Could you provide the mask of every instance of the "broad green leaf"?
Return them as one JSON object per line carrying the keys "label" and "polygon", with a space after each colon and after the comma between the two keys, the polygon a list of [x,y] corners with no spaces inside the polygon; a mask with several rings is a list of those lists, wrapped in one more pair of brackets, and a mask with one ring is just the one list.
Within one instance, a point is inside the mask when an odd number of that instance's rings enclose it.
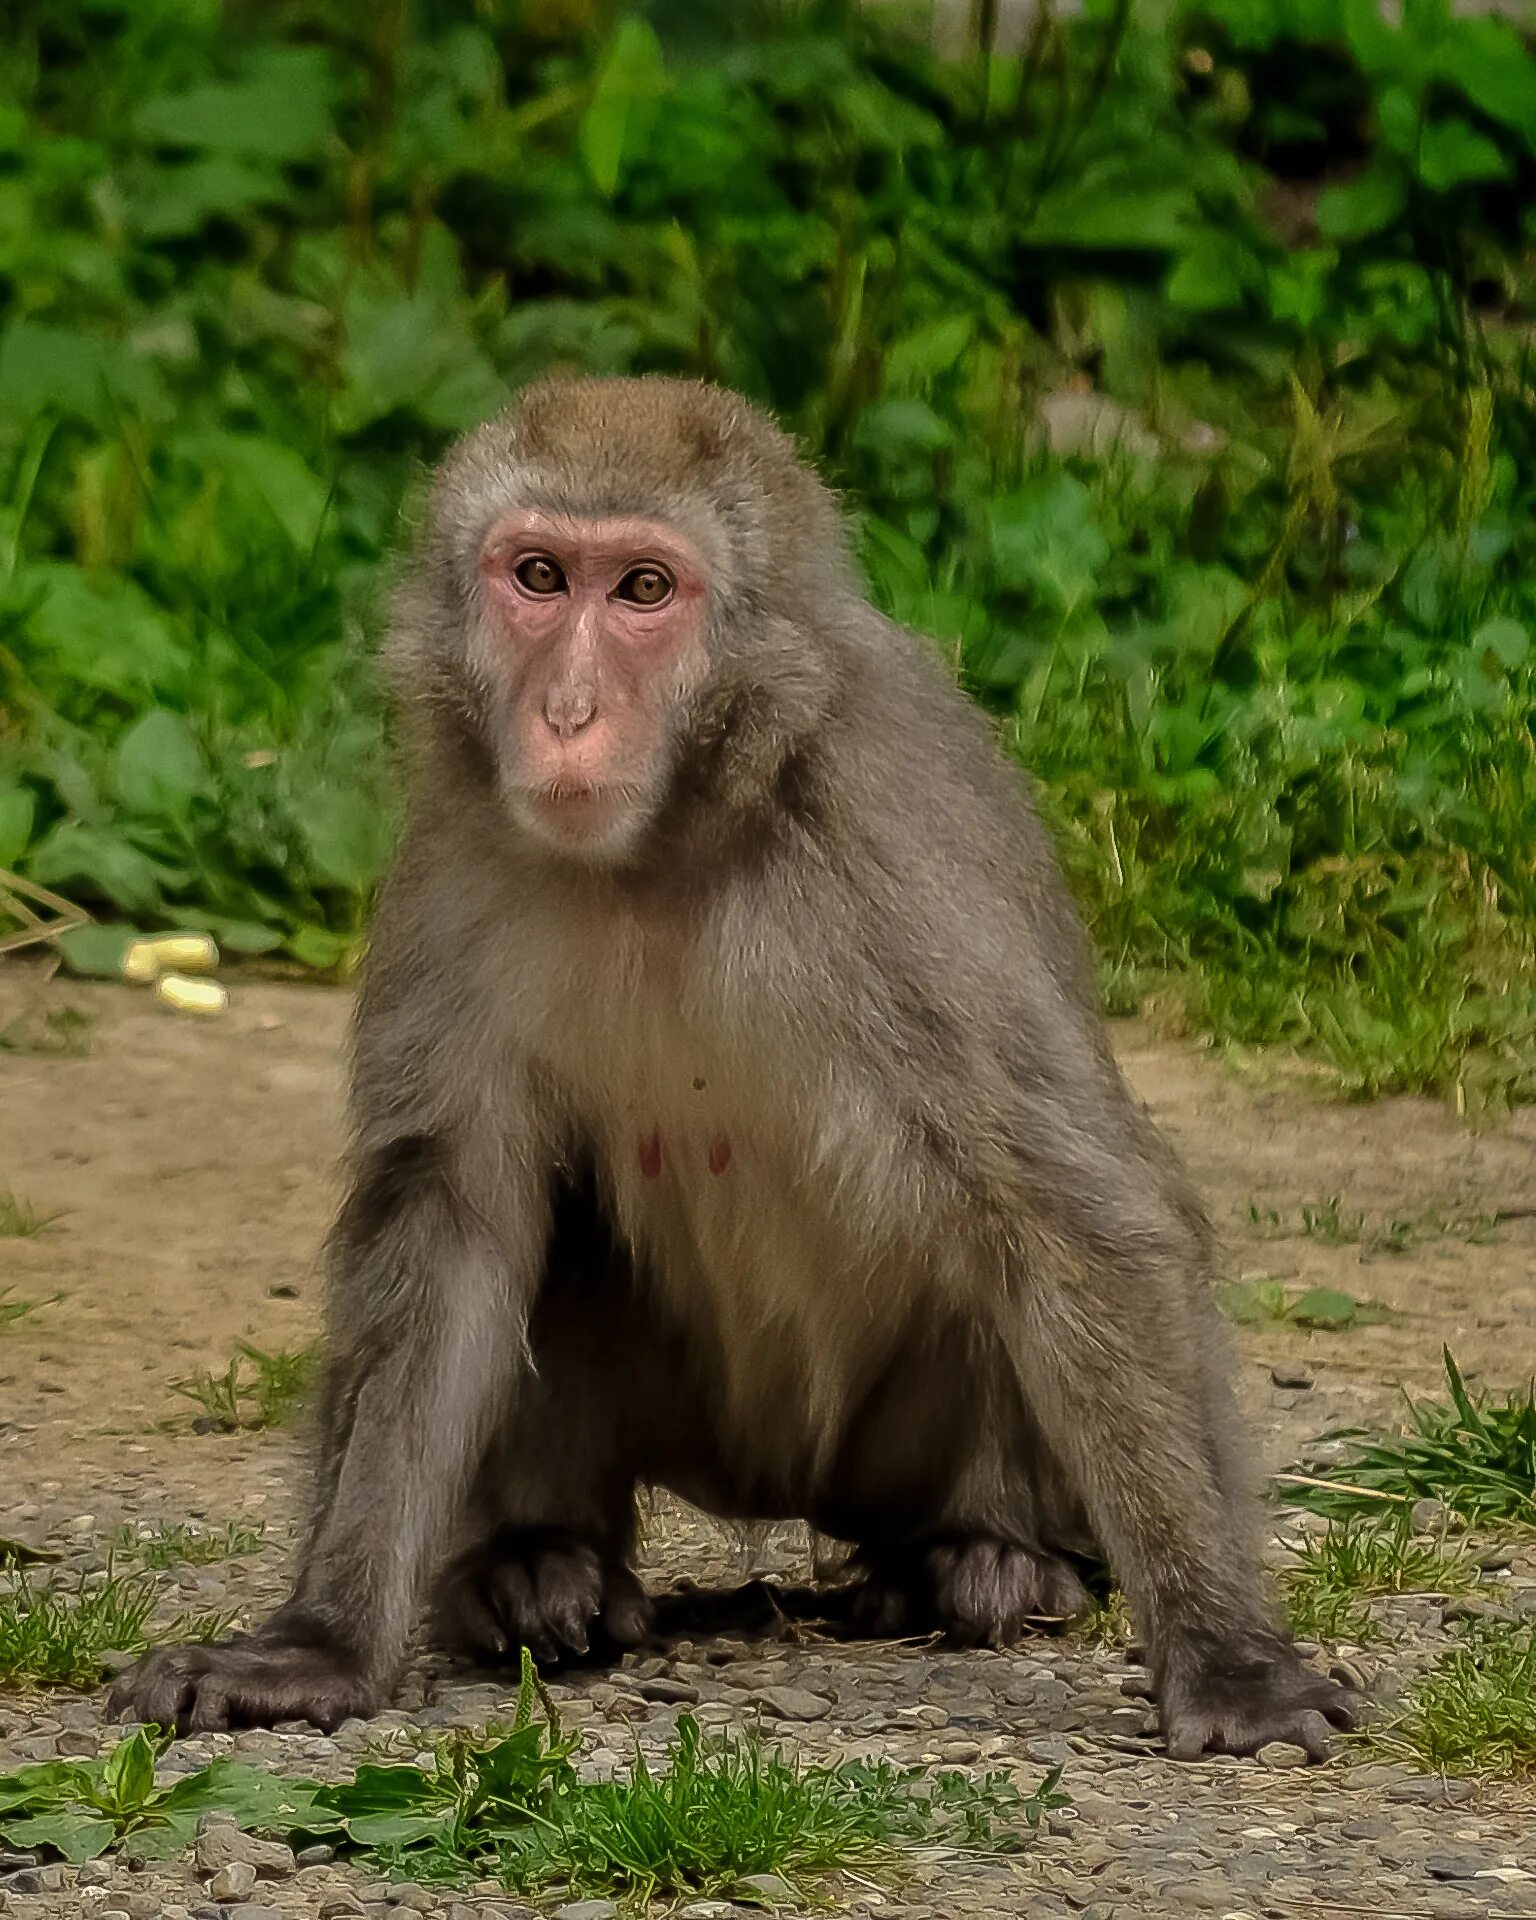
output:
{"label": "broad green leaf", "polygon": [[332,785],[318,788],[308,798],[298,825],[314,869],[320,881],[357,893],[366,892],[377,880],[388,857],[392,838],[390,821],[368,793]]}
{"label": "broad green leaf", "polygon": [[406,1813],[351,1816],[347,1821],[347,1829],[354,1842],[365,1847],[408,1845],[444,1834],[451,1827],[452,1816],[445,1808],[434,1812],[417,1814]]}
{"label": "broad green leaf", "polygon": [[58,944],[71,971],[90,977],[120,978],[123,958],[130,943],[141,936],[137,928],[119,925],[89,925],[71,929],[60,936]]}
{"label": "broad green leaf", "polygon": [[163,707],[152,709],[125,732],[118,744],[114,766],[114,782],[119,798],[131,811],[149,817],[166,816],[185,825],[198,798],[208,790],[209,776],[204,755],[183,716]]}
{"label": "broad green leaf", "polygon": [[303,965],[324,971],[340,966],[347,958],[355,943],[352,939],[315,925],[303,925],[287,936],[284,942],[285,950]]}
{"label": "broad green leaf", "polygon": [[1355,181],[1326,189],[1318,199],[1316,218],[1318,230],[1325,238],[1340,240],[1361,239],[1385,230],[1401,217],[1406,203],[1406,180],[1399,167],[1380,158]]}
{"label": "broad green leaf", "polygon": [[330,489],[296,452],[270,437],[219,432],[192,439],[186,449],[191,458],[201,457],[226,475],[238,493],[253,499],[269,512],[298,551],[305,554],[312,549],[319,534],[329,502]]}
{"label": "broad green leaf", "polygon": [[281,203],[288,191],[286,180],[276,166],[233,154],[214,154],[156,168],[133,202],[133,222],[139,233],[152,241],[192,237],[212,219],[239,221],[258,207]]}
{"label": "broad green leaf", "polygon": [[0,868],[14,868],[29,844],[35,813],[35,801],[29,789],[16,787],[0,793]]}
{"label": "broad green leaf", "polygon": [[133,128],[141,139],[165,146],[212,150],[282,163],[317,159],[331,143],[334,81],[327,55],[320,47],[268,47],[248,63],[247,77],[225,84],[211,84],[142,102],[134,115]]}
{"label": "broad green leaf", "polygon": [[1355,1325],[1360,1317],[1360,1303],[1348,1293],[1336,1288],[1318,1287],[1304,1292],[1290,1305],[1287,1317],[1300,1327],[1324,1330],[1342,1331]]}
{"label": "broad green leaf", "polygon": [[157,1744],[144,1730],[120,1741],[106,1760],[103,1769],[103,1786],[110,1801],[121,1814],[139,1809],[153,1792]]}
{"label": "broad green leaf", "polygon": [[1485,622],[1472,636],[1471,646],[1478,653],[1491,653],[1503,668],[1514,670],[1524,662],[1530,651],[1530,634],[1524,623],[1504,615]]}
{"label": "broad green leaf", "polygon": [[1444,36],[1434,53],[1436,72],[1456,83],[1472,103],[1491,118],[1521,132],[1529,149],[1536,152],[1536,60],[1528,43],[1511,23],[1497,19],[1459,19],[1454,31]]}
{"label": "broad green leaf", "polygon": [[0,1822],[0,1832],[12,1845],[53,1849],[69,1864],[80,1864],[98,1857],[112,1844],[116,1830],[110,1820],[79,1812],[60,1812]]}
{"label": "broad green leaf", "polygon": [[177,872],[158,863],[113,829],[90,826],[67,820],[58,824],[30,854],[28,868],[31,878],[69,897],[77,889],[106,899],[132,914],[155,912],[161,903],[163,887],[178,877]]}
{"label": "broad green leaf", "polygon": [[1422,129],[1418,151],[1418,170],[1425,183],[1436,191],[1447,191],[1466,182],[1507,178],[1512,170],[1509,160],[1489,138],[1459,118],[1431,122]]}
{"label": "broad green leaf", "polygon": [[993,505],[990,516],[992,550],[1001,581],[1009,587],[1032,587],[1061,612],[1069,612],[1093,595],[1099,573],[1110,553],[1108,541],[1095,523],[1088,489],[1071,475],[1060,473],[1035,481]]}
{"label": "broad green leaf", "polygon": [[619,25],[596,77],[592,99],[578,127],[578,147],[599,191],[610,198],[616,190],[628,143],[645,126],[665,85],[662,51],[654,30],[644,21],[630,16]]}

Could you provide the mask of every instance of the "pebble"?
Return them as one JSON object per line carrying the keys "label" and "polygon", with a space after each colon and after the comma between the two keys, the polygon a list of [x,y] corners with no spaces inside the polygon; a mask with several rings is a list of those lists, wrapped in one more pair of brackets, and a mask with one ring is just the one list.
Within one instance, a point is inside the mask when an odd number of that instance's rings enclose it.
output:
{"label": "pebble", "polygon": [[1457,1856],[1438,1854],[1425,1858],[1424,1869],[1432,1878],[1441,1881],[1459,1881],[1473,1879],[1486,1870],[1492,1863],[1474,1856]]}
{"label": "pebble", "polygon": [[819,1720],[830,1713],[832,1703],[827,1699],[802,1688],[790,1687],[775,1687],[762,1690],[751,1696],[751,1703],[779,1719],[804,1722]]}
{"label": "pebble", "polygon": [[635,1691],[641,1699],[651,1702],[667,1704],[693,1704],[698,1702],[700,1697],[698,1687],[684,1680],[665,1675],[641,1679],[635,1683]]}
{"label": "pebble", "polygon": [[257,1879],[255,1867],[245,1860],[233,1860],[216,1871],[209,1882],[208,1891],[211,1898],[218,1902],[243,1900],[254,1891]]}
{"label": "pebble", "polygon": [[771,1903],[792,1903],[798,1898],[790,1885],[779,1876],[771,1873],[756,1873],[742,1876],[738,1884],[742,1891],[751,1893],[761,1900]]}
{"label": "pebble", "polygon": [[1260,1766],[1272,1770],[1286,1770],[1307,1767],[1310,1763],[1310,1756],[1304,1747],[1290,1743],[1277,1741],[1268,1743],[1257,1750],[1256,1758]]}
{"label": "pebble", "polygon": [[195,1857],[198,1870],[208,1876],[231,1864],[248,1864],[259,1875],[266,1878],[285,1878],[295,1872],[296,1862],[293,1850],[285,1844],[266,1840],[243,1832],[233,1825],[209,1824],[196,1840]]}
{"label": "pebble", "polygon": [[586,1899],[565,1905],[556,1910],[554,1920],[612,1920],[618,1911],[616,1903],[605,1899]]}
{"label": "pebble", "polygon": [[1310,1390],[1315,1384],[1314,1376],[1302,1366],[1280,1364],[1270,1368],[1270,1380],[1274,1386],[1281,1389],[1303,1391]]}

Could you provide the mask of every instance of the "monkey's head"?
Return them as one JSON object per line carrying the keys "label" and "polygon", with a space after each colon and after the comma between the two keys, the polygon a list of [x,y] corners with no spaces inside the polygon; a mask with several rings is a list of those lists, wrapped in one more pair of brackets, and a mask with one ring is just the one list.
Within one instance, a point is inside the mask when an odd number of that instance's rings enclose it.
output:
{"label": "monkey's head", "polygon": [[699,383],[656,378],[541,383],[454,449],[437,479],[423,562],[408,590],[395,646],[408,685],[473,745],[472,763],[494,784],[511,828],[546,850],[585,863],[620,865],[635,855],[659,820],[707,785],[715,796],[770,781],[830,700],[849,600],[860,597],[836,503],[777,428],[737,396]]}

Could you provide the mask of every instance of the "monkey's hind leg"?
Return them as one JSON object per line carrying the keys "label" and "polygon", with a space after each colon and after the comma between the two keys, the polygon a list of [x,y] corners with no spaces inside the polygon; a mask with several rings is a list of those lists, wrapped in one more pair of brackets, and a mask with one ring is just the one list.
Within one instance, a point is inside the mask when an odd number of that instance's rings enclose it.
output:
{"label": "monkey's hind leg", "polygon": [[481,1465],[455,1549],[437,1582],[432,1613],[442,1643],[490,1665],[513,1660],[523,1645],[543,1664],[626,1648],[642,1640],[650,1624],[651,1604],[631,1566],[642,1435],[637,1383],[651,1376],[650,1339],[633,1304],[627,1265],[608,1237],[590,1187],[558,1205],[549,1268],[529,1329],[533,1365]]}
{"label": "monkey's hind leg", "polygon": [[1022,1401],[1014,1371],[997,1338],[958,1324],[920,1327],[895,1358],[851,1425],[836,1471],[834,1492],[825,1519],[832,1529],[854,1539],[852,1617],[854,1628],[880,1637],[940,1631],[959,1645],[1001,1647],[1035,1631],[1079,1618],[1092,1608],[1077,1565],[1097,1557],[1082,1509]]}

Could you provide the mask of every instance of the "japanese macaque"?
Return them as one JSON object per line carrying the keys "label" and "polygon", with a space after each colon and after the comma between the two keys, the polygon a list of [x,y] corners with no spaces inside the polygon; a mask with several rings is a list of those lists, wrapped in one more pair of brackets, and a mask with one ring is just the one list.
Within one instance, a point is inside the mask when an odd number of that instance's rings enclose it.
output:
{"label": "japanese macaque", "polygon": [[776,427],[732,393],[661,378],[540,384],[458,446],[441,469],[389,646],[408,739],[409,823],[379,910],[356,1022],[349,1191],[332,1234],[318,1497],[293,1596],[252,1636],[151,1654],[116,1687],[118,1713],[196,1730],[304,1717],[326,1727],[385,1702],[420,1606],[484,1658],[570,1656],[644,1635],[650,1604],[631,1566],[638,1490],[660,1485],[722,1517],[799,1517],[852,1546],[866,1624],[996,1646],[1084,1602],[1074,1559],[1101,1550],[1131,1599],[1171,1755],[1296,1741],[1318,1756],[1358,1701],[1301,1663],[1269,1610],[1211,1286],[1214,1238],[1179,1167],[1120,1078],[1100,1026],[1083,934],[1020,780],[926,642],[893,625],[866,601],[835,500]]}

